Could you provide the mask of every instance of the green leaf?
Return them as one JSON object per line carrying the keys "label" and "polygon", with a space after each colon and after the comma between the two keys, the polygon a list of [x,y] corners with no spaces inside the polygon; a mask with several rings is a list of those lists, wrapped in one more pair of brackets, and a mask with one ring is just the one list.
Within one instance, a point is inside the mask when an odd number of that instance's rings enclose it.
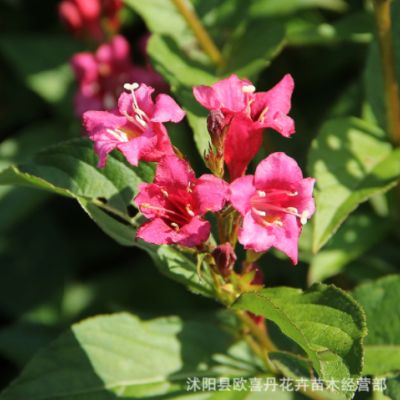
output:
{"label": "green leaf", "polygon": [[[110,399],[122,397],[133,398],[156,397],[162,399],[191,394],[187,389],[187,379],[196,377],[229,376],[253,376],[259,372],[254,365],[248,348],[242,343],[231,344],[232,336],[226,333],[217,326],[218,320],[183,321],[175,317],[163,318],[147,321],[141,321],[133,315],[123,313],[92,318],[75,325],[52,344],[38,353],[27,366],[17,380],[1,394],[0,400],[81,399]],[[207,398],[217,394],[212,392],[202,394]]]}
{"label": "green leaf", "polygon": [[111,207],[120,212],[127,214],[127,207],[133,204],[133,199],[138,193],[138,184],[143,181],[150,182],[154,176],[154,166],[147,163],[140,163],[138,168],[129,164],[121,153],[116,151],[109,154],[106,167],[101,169],[96,168],[98,157],[93,151],[93,142],[86,138],[72,140],[49,148],[40,152],[31,160],[21,164],[17,167],[11,166],[0,173],[0,185],[18,184],[45,189],[71,197],[79,196],[91,199],[105,199],[107,206]]}
{"label": "green leaf", "polygon": [[[135,221],[130,218],[127,208],[134,204],[133,199],[138,193],[138,186],[142,181],[151,182],[154,177],[154,164],[140,163],[138,167],[131,166],[122,154],[115,151],[109,154],[106,167],[101,169],[96,168],[97,156],[93,151],[93,143],[88,139],[76,139],[49,148],[39,153],[32,160],[16,166],[11,166],[0,173],[0,185],[23,185],[46,190],[76,199],[82,207],[104,232],[122,245],[139,247],[148,252],[161,273],[187,286],[192,290],[203,295],[214,297],[215,294],[209,272],[204,270],[201,284],[196,271],[196,264],[181,252],[171,247],[165,246],[158,246],[146,243],[141,240],[135,241],[136,234]],[[114,218],[101,209],[108,211],[120,220]]]}
{"label": "green leaf", "polygon": [[400,400],[400,375],[396,375],[398,376],[391,377],[386,380],[386,389],[383,390],[384,395],[388,396],[390,399],[395,400]]}
{"label": "green leaf", "polygon": [[290,21],[287,27],[288,29],[287,39],[289,45],[294,46],[317,45],[336,45],[344,41],[354,43],[371,43],[373,39],[372,29],[373,31],[373,17],[368,13],[362,12],[348,14],[331,25],[325,22],[318,24],[309,24],[297,19]]}
{"label": "green leaf", "polygon": [[[313,363],[313,367],[325,382],[329,380],[357,379],[361,376],[363,361],[363,354],[362,341],[367,333],[364,313],[360,306],[346,293],[336,287],[319,284],[315,284],[306,291],[290,288],[283,288],[263,289],[259,293],[251,292],[242,294],[232,306],[233,309],[247,310],[257,315],[261,315],[277,324],[284,334],[293,340],[302,348]],[[342,398],[351,398],[354,393],[350,391],[343,391],[340,386],[336,394]]]}
{"label": "green leaf", "polygon": [[268,357],[279,370],[282,374],[295,380],[302,378],[309,380],[313,379],[312,361],[290,353],[286,352],[269,352]]}
{"label": "green leaf", "polygon": [[380,241],[392,226],[392,221],[378,217],[371,213],[355,213],[346,220],[336,233],[320,251],[313,257],[309,267],[308,282],[310,284],[324,280],[339,273],[346,265],[361,255],[375,244]]}
{"label": "green leaf", "polygon": [[400,368],[400,275],[391,275],[370,283],[365,284],[358,287],[352,292],[352,296],[361,304],[366,314],[369,333],[365,341],[365,360],[364,375],[377,374],[385,374],[389,372]]}
{"label": "green leaf", "polygon": [[340,0],[287,0],[284,2],[265,0],[253,1],[249,11],[249,14],[255,17],[280,16],[285,16],[301,10],[312,8],[320,8],[340,12],[345,11],[348,7],[347,2]]}
{"label": "green leaf", "polygon": [[200,282],[196,264],[184,255],[184,253],[170,246],[160,246],[147,243],[140,239],[136,240],[136,228],[130,225],[125,225],[111,217],[94,204],[82,198],[78,198],[78,201],[91,218],[96,222],[103,231],[119,243],[126,246],[135,246],[144,250],[150,255],[159,271],[166,276],[187,286],[190,290],[208,297],[215,297],[216,295],[212,278],[208,270],[203,271],[201,283]]}
{"label": "green leaf", "polygon": [[362,202],[379,192],[384,192],[395,185],[400,174],[400,149],[392,150],[391,145],[384,140],[385,133],[377,127],[355,118],[342,118],[327,122],[322,128],[317,138],[313,141],[309,156],[308,170],[310,175],[317,179],[315,192],[316,212],[314,217],[313,252],[318,251],[328,240],[350,213]]}
{"label": "green leaf", "polygon": [[67,36],[55,35],[49,35],[45,36],[28,34],[30,35],[3,35],[0,41],[0,50],[9,63],[29,88],[51,103],[56,103],[62,100],[66,94],[70,84],[73,80],[73,75],[67,63],[68,59],[74,54],[82,50],[81,46]]}

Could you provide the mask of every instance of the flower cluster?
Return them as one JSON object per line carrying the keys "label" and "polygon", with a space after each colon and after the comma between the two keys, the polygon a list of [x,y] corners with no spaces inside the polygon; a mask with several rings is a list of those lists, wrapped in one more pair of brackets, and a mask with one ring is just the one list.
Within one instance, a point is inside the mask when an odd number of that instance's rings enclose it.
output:
{"label": "flower cluster", "polygon": [[[292,77],[288,74],[271,91],[257,93],[250,81],[233,75],[210,86],[193,87],[194,98],[211,111],[207,124],[215,151],[211,148],[206,160],[213,174],[197,178],[188,161],[171,145],[164,122],[170,121],[176,123],[182,120],[185,113],[172,98],[164,94],[158,95],[154,103],[151,96],[154,89],[144,84],[124,84],[125,91],[119,98],[117,107],[108,111],[89,111],[84,113],[83,121],[90,138],[95,142],[95,151],[99,156],[99,167],[105,167],[108,153],[115,148],[124,154],[128,161],[137,167],[139,160],[158,162],[154,182],[139,184],[139,195],[133,200],[148,221],[139,227],[136,238],[155,244],[178,245],[206,252],[213,267],[225,284],[222,288],[234,296],[243,291],[262,286],[262,273],[254,261],[272,246],[288,255],[295,265],[298,258],[298,239],[303,226],[316,210],[312,195],[315,179],[305,178],[295,160],[280,152],[272,153],[258,165],[254,175],[245,175],[248,164],[260,149],[264,128],[273,128],[286,137],[294,133],[294,122],[288,115],[291,104],[291,96],[294,86]],[[237,258],[234,249],[237,240],[250,252],[241,276],[234,272],[233,266]],[[212,225],[205,217],[208,211],[214,213],[218,221],[221,244],[215,248],[209,240]],[[224,165],[229,170],[230,182],[224,178]],[[258,324],[261,317],[252,316]]]}
{"label": "flower cluster", "polygon": [[89,37],[98,42],[102,42],[106,35],[102,26],[106,26],[108,32],[118,32],[120,24],[118,17],[118,11],[122,8],[123,4],[122,0],[64,0],[59,3],[58,9],[60,17],[63,22],[71,32],[80,37]]}

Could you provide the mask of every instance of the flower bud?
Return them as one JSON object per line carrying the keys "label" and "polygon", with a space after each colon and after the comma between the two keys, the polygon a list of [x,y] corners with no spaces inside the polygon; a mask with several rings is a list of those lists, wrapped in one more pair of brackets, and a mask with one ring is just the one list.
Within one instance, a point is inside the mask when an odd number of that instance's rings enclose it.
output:
{"label": "flower bud", "polygon": [[230,243],[226,243],[221,245],[220,245],[214,249],[211,253],[215,261],[217,267],[224,279],[227,279],[230,275],[237,257]]}
{"label": "flower bud", "polygon": [[212,139],[214,135],[221,136],[222,134],[223,129],[225,125],[224,120],[224,116],[220,110],[211,110],[209,115],[207,119],[207,128],[210,135]]}
{"label": "flower bud", "polygon": [[250,283],[253,285],[263,285],[264,277],[264,275],[260,267],[255,263],[254,262],[250,264],[251,265],[246,267],[246,262],[243,262],[242,267],[242,273],[245,269],[246,271],[247,272],[256,271],[252,282]]}

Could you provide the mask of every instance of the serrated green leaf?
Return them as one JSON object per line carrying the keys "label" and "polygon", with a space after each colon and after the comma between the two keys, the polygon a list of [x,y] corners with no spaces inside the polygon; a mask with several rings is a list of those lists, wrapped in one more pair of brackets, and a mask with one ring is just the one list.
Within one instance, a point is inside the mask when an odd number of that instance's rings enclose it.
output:
{"label": "serrated green leaf", "polygon": [[[144,322],[132,315],[124,313],[92,318],[75,325],[52,344],[38,353],[27,366],[17,380],[1,394],[0,400],[81,399],[99,399],[156,397],[160,399],[192,394],[187,391],[186,379],[195,377],[230,376],[245,376],[257,374],[258,370],[236,351],[238,344],[231,345],[232,336],[226,333],[218,327],[218,320],[183,321],[176,317],[164,318]],[[206,394],[205,399],[217,394],[213,392]],[[229,364],[225,365],[223,355]]]}
{"label": "serrated green leaf", "polygon": [[377,216],[371,213],[356,213],[348,218],[324,247],[313,257],[309,267],[308,282],[310,284],[324,280],[339,273],[348,263],[357,258],[374,245],[379,242],[392,226],[392,222]]}
{"label": "serrated green leaf", "polygon": [[365,356],[364,375],[375,374],[385,374],[389,372],[400,368],[400,275],[391,275],[370,283],[365,284],[358,287],[352,292],[352,296],[359,302],[365,311],[367,319],[367,324],[369,332],[365,342]]}
{"label": "serrated green leaf", "polygon": [[[365,318],[362,308],[349,295],[336,287],[319,284],[315,284],[306,291],[290,288],[282,288],[264,289],[257,293],[243,293],[233,305],[233,309],[247,310],[257,315],[261,315],[277,324],[284,333],[298,344],[312,361],[314,368],[324,381],[335,380],[340,382],[344,379],[358,379],[362,373],[363,355],[362,341],[366,334]],[[354,393],[350,391],[343,391],[341,387],[335,394],[342,398],[351,398]],[[326,353],[333,357],[325,357]]]}
{"label": "serrated green leaf", "polygon": [[318,251],[327,241],[347,217],[359,204],[378,192],[384,192],[395,185],[400,174],[400,149],[393,150],[390,144],[384,140],[385,133],[377,127],[355,118],[340,118],[326,123],[313,143],[309,155],[308,173],[316,179],[315,199],[316,203],[316,212],[314,218],[313,247],[314,252]]}

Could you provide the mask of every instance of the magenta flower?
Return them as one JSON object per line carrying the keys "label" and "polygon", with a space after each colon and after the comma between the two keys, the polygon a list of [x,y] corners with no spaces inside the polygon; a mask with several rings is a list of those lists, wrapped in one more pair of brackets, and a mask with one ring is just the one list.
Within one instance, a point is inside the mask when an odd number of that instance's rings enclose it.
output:
{"label": "magenta flower", "polygon": [[164,94],[158,95],[154,104],[151,97],[154,89],[145,85],[131,84],[125,84],[125,88],[131,91],[131,95],[124,93],[119,97],[118,108],[109,112],[103,111],[89,111],[83,114],[83,122],[91,140],[95,141],[95,153],[99,155],[98,167],[105,167],[107,154],[115,148],[122,152],[130,164],[137,166],[139,161],[157,162],[165,155],[170,155],[174,154],[166,129],[162,122],[179,122],[184,117],[185,113],[172,98]]}
{"label": "magenta flower", "polygon": [[118,31],[120,24],[118,17],[118,12],[123,6],[122,0],[64,0],[59,3],[58,8],[60,18],[71,32],[78,36],[88,36],[98,42],[103,41],[106,35],[103,31],[102,25],[106,27],[112,33]]}
{"label": "magenta flower", "polygon": [[123,85],[127,82],[140,82],[156,88],[165,90],[167,88],[160,75],[149,66],[141,66],[133,65],[131,61],[130,50],[130,46],[126,39],[121,35],[116,36],[108,43],[101,45],[95,53],[85,52],[76,54],[71,58],[70,63],[79,84],[79,89],[76,94],[74,99],[76,115],[80,116],[87,111],[94,110],[98,111],[103,110],[111,110],[115,108],[119,97],[123,92]]}
{"label": "magenta flower", "polygon": [[207,240],[210,234],[211,224],[202,217],[208,211],[215,212],[221,210],[229,195],[229,184],[213,175],[204,175],[197,179],[187,162],[174,156],[165,156],[158,164],[153,184],[141,183],[139,187],[140,194],[133,200],[147,219],[152,219],[139,227],[136,237],[150,243],[161,244],[171,244],[178,243],[188,247],[200,246],[202,242]]}
{"label": "magenta flower", "polygon": [[193,87],[194,96],[203,106],[210,110],[221,110],[225,118],[225,124],[232,122],[226,137],[224,158],[229,170],[231,181],[243,175],[249,163],[259,150],[262,144],[262,133],[265,128],[272,128],[280,132],[283,136],[288,137],[294,132],[294,121],[287,115],[291,107],[291,97],[294,86],[293,78],[288,74],[273,88],[267,92],[254,93],[256,88],[246,79],[240,80],[235,74],[216,83],[211,87],[205,86]]}
{"label": "magenta flower", "polygon": [[243,228],[239,228],[238,235],[239,241],[247,249],[251,249],[257,252],[266,251],[272,246],[287,254],[292,260],[293,264],[297,264],[298,250],[298,240],[302,227],[313,214],[315,210],[315,204],[312,195],[315,179],[311,178],[303,179],[302,173],[295,160],[282,153],[273,153],[260,163],[257,168],[254,176],[249,175],[235,180],[231,185],[231,195],[230,201],[243,217]]}

